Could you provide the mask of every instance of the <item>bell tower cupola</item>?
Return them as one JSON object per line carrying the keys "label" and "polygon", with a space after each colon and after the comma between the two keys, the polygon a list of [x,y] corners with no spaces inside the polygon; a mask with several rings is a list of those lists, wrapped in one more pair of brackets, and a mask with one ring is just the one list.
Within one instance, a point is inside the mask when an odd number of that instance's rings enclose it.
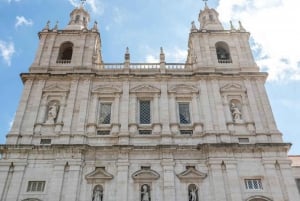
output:
{"label": "bell tower cupola", "polygon": [[89,28],[90,16],[83,4],[84,0],[80,0],[83,2],[78,7],[74,8],[70,15],[70,19],[69,24],[60,29],[58,21],[52,29],[51,24],[49,20],[46,25],[39,34],[40,41],[34,62],[29,70],[32,72],[57,72],[55,71],[63,72],[76,72],[76,70],[82,72],[83,69],[88,72],[99,67],[102,63],[101,48],[101,39],[97,21]]}
{"label": "bell tower cupola", "polygon": [[90,19],[90,15],[84,8],[82,3],[79,7],[80,8],[75,8],[70,14],[70,21],[65,30],[79,30],[86,29]]}
{"label": "bell tower cupola", "polygon": [[189,37],[187,63],[191,64],[193,69],[200,71],[221,72],[237,72],[241,71],[252,72],[256,72],[259,70],[253,57],[249,42],[250,33],[240,24],[240,29],[235,29],[232,21],[230,28],[225,29],[220,21],[218,12],[213,8],[209,8],[206,2],[208,0],[203,0],[205,3],[204,9],[200,11],[199,16],[200,28],[197,28],[193,20]]}
{"label": "bell tower cupola", "polygon": [[219,20],[219,16],[218,12],[214,9],[210,9],[207,5],[206,1],[204,10],[200,10],[199,16],[198,20],[199,20],[201,26],[200,29],[209,30],[224,30],[224,29],[220,21]]}

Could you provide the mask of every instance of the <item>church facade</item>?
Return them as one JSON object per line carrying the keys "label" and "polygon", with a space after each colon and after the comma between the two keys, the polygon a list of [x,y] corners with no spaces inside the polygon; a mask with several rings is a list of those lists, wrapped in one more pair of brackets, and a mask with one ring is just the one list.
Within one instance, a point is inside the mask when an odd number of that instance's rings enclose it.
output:
{"label": "church facade", "polygon": [[20,75],[25,86],[11,131],[7,135],[6,145],[0,145],[0,201],[7,201],[257,201],[296,201],[300,199],[294,174],[299,174],[299,169],[293,168],[287,154],[291,144],[283,142],[282,135],[276,126],[264,85],[268,74],[259,71],[252,54],[248,40],[250,35],[240,23],[238,28],[224,29],[218,18],[218,13],[206,5],[199,15],[200,29],[193,22],[189,36],[187,61],[181,64],[166,63],[163,49],[161,49],[159,63],[131,64],[129,49],[125,54],[124,63],[104,63],[101,54],[101,40],[96,21],[92,27],[88,28],[90,17],[82,5],[71,12],[70,22],[64,29],[50,28],[48,23],[39,34],[40,43],[34,60],[28,72]]}

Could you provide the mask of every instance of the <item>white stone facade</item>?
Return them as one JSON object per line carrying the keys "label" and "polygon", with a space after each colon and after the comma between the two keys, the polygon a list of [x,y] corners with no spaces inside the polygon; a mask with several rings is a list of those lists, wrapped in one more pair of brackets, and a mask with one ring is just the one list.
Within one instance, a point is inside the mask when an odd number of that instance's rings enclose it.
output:
{"label": "white stone facade", "polygon": [[190,35],[188,56],[186,64],[170,64],[165,62],[163,50],[160,55],[161,61],[157,64],[138,64],[130,63],[129,50],[125,55],[125,62],[121,64],[104,64],[101,55],[101,41],[96,22],[91,30],[86,27],[90,16],[81,6],[71,13],[70,23],[64,30],[50,29],[48,24],[39,34],[40,42],[36,57],[29,72],[21,75],[25,86],[12,128],[8,135],[6,145],[0,145],[0,183],[1,201],[22,201],[26,200],[53,201],[238,201],[293,201],[300,200],[290,159],[286,156],[291,144],[282,142],[282,135],[277,128],[264,86],[267,75],[259,70],[253,58],[248,41],[249,35],[240,24],[240,29],[223,30],[216,11],[207,7],[199,14],[199,21],[204,24],[198,30],[193,23]]}

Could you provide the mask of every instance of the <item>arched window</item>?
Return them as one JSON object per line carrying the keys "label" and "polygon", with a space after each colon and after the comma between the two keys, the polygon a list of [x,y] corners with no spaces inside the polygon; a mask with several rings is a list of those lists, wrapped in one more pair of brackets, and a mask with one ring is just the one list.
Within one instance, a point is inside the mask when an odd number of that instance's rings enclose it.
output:
{"label": "arched window", "polygon": [[96,185],[94,188],[93,192],[92,201],[103,201],[103,187],[100,185]]}
{"label": "arched window", "polygon": [[251,196],[251,197],[246,200],[248,201],[272,201],[272,200],[264,196],[260,196],[256,195],[258,196]]}
{"label": "arched window", "polygon": [[190,184],[188,187],[188,200],[191,201],[199,201],[198,191],[198,187],[194,184]]}
{"label": "arched window", "polygon": [[79,23],[80,17],[80,15],[76,15],[75,19],[75,23]]}
{"label": "arched window", "polygon": [[57,61],[57,63],[64,64],[71,63],[72,56],[73,52],[73,43],[69,42],[64,42],[66,43],[63,43],[60,47],[59,53]]}
{"label": "arched window", "polygon": [[232,60],[230,55],[229,46],[224,42],[219,42],[215,45],[217,57],[219,63],[232,63]]}

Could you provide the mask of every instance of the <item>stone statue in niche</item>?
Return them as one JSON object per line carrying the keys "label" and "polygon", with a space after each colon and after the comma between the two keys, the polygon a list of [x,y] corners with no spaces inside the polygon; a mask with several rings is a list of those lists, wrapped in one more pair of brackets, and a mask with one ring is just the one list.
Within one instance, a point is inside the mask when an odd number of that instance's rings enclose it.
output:
{"label": "stone statue in niche", "polygon": [[57,103],[52,103],[54,104],[49,105],[48,110],[46,123],[49,124],[54,124],[56,121],[57,116],[58,112],[58,107]]}
{"label": "stone statue in niche", "polygon": [[141,201],[150,201],[150,191],[149,193],[150,189],[149,187],[148,189],[148,185],[142,185],[141,190]]}
{"label": "stone statue in niche", "polygon": [[236,104],[232,102],[231,105],[231,109],[230,107],[233,119],[234,122],[240,122],[242,119],[242,114],[240,110],[236,105]]}
{"label": "stone statue in niche", "polygon": [[193,184],[189,186],[189,201],[198,201],[198,189],[196,185]]}
{"label": "stone statue in niche", "polygon": [[99,185],[97,185],[94,189],[93,194],[92,201],[103,201],[103,188]]}

